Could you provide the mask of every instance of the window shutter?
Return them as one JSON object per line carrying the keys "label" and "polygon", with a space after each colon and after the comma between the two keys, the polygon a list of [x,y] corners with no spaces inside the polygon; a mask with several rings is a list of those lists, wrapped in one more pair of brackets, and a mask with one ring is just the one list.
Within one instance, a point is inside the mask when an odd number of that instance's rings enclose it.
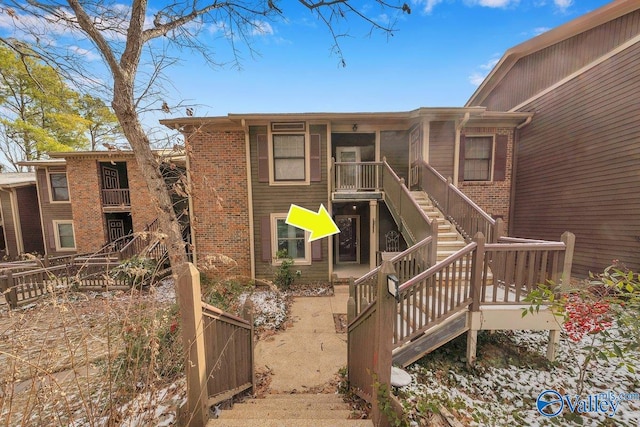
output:
{"label": "window shutter", "polygon": [[50,223],[46,225],[48,238],[49,248],[53,250],[57,249],[56,248],[55,235],[55,231],[54,229],[55,225],[51,223]]}
{"label": "window shutter", "polygon": [[311,243],[312,261],[321,261],[322,259],[322,240],[316,240],[312,242]]}
{"label": "window shutter", "polygon": [[261,249],[262,261],[267,262],[272,262],[271,243],[270,216],[265,216],[261,218]]}
{"label": "window shutter", "polygon": [[311,134],[310,137],[310,180],[313,182],[317,182],[321,181],[321,139],[319,134]]}
{"label": "window shutter", "polygon": [[495,150],[494,173],[493,178],[494,181],[504,181],[506,177],[507,149],[508,139],[508,135],[496,135],[495,142],[496,145]]}
{"label": "window shutter", "polygon": [[269,166],[268,143],[268,139],[266,134],[258,134],[257,137],[258,164],[258,182],[269,182]]}
{"label": "window shutter", "polygon": [[460,144],[459,161],[458,182],[460,182],[464,181],[464,177],[465,155],[465,136],[461,134],[460,137]]}

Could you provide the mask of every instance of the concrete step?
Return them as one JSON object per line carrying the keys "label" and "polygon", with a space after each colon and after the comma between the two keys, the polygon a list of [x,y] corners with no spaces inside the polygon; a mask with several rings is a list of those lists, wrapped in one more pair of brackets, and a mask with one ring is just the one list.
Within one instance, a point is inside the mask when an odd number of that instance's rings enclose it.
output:
{"label": "concrete step", "polygon": [[348,419],[343,420],[331,419],[327,420],[317,419],[253,419],[212,419],[207,423],[207,427],[292,427],[374,427],[372,420]]}
{"label": "concrete step", "polygon": [[221,412],[219,419],[329,419],[334,420],[339,419],[343,420],[348,419],[351,414],[351,410],[342,410],[320,409],[294,406],[280,409],[257,407],[251,407],[246,410],[236,410],[235,407],[231,410]]}
{"label": "concrete step", "polygon": [[271,394],[259,399],[250,399],[234,405],[231,409],[222,411],[217,419],[213,419],[208,422],[207,427],[268,426],[288,426],[349,427],[373,427],[372,420],[348,419],[352,412],[349,405],[343,401],[341,395],[331,394]]}

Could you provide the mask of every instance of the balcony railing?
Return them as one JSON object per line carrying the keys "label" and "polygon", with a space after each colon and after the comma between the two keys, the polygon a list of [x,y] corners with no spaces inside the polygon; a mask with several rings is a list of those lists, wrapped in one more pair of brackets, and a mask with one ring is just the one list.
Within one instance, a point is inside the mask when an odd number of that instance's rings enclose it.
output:
{"label": "balcony railing", "polygon": [[333,165],[333,191],[342,192],[375,191],[381,191],[382,187],[382,162],[335,162]]}
{"label": "balcony railing", "polygon": [[131,206],[130,197],[130,193],[129,189],[102,189],[102,196],[103,206],[107,207],[126,206]]}

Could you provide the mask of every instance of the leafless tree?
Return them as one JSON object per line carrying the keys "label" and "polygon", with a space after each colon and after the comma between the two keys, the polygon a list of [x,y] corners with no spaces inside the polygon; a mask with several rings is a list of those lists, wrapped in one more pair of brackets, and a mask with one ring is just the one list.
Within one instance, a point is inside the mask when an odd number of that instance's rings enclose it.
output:
{"label": "leafless tree", "polygon": [[[109,90],[113,109],[153,197],[160,228],[165,235],[170,261],[174,271],[187,261],[181,230],[159,167],[159,163],[152,153],[152,143],[140,120],[140,110],[149,105],[144,98],[155,91],[154,86],[163,68],[174,63],[176,53],[185,50],[199,53],[210,65],[221,65],[224,61],[215,56],[215,46],[202,41],[203,32],[215,28],[224,42],[231,44],[233,55],[231,62],[238,64],[241,60],[241,44],[252,52],[251,35],[263,31],[264,23],[286,19],[287,15],[285,8],[300,7],[307,10],[325,25],[332,40],[333,50],[340,62],[345,64],[339,41],[348,34],[346,23],[353,19],[369,24],[371,30],[390,35],[395,31],[395,16],[411,12],[408,4],[391,0],[371,0],[375,8],[361,8],[352,0],[299,0],[295,2],[272,0],[179,0],[163,2],[160,8],[152,9],[147,0],[132,0],[130,6],[111,0],[82,1],[78,0],[0,0],[0,13],[13,20],[15,33],[0,39],[4,44],[26,56],[32,55],[54,64],[79,86],[84,83],[92,86],[101,85]],[[101,76],[91,65],[81,59],[89,54],[86,49],[60,45],[51,33],[88,40],[99,53],[106,70]],[[143,68],[145,61],[156,61],[151,68]],[[378,16],[387,16],[384,21],[379,21]],[[29,41],[28,46],[20,40]]]}

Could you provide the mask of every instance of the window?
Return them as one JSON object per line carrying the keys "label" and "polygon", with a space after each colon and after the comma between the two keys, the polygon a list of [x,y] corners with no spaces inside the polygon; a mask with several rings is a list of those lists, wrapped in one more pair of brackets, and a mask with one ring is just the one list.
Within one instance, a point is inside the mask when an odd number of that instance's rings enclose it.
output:
{"label": "window", "polygon": [[56,250],[60,251],[69,250],[76,250],[73,225],[73,221],[54,221],[55,240],[56,246]]}
{"label": "window", "polygon": [[481,137],[466,137],[464,151],[464,175],[463,179],[466,181],[491,181],[493,146],[493,137],[489,136],[483,136]]}
{"label": "window", "polygon": [[305,135],[273,135],[273,159],[274,181],[305,181]]}
{"label": "window", "polygon": [[62,172],[49,173],[49,178],[51,193],[51,200],[55,202],[69,201],[69,193],[68,188],[67,177],[66,173]]}
{"label": "window", "polygon": [[278,264],[277,253],[280,251],[286,251],[287,255],[294,259],[297,264],[311,264],[311,254],[310,243],[308,242],[309,234],[304,230],[290,225],[285,222],[287,214],[272,214],[272,224],[271,228],[272,232],[272,252],[274,260],[274,264]]}

